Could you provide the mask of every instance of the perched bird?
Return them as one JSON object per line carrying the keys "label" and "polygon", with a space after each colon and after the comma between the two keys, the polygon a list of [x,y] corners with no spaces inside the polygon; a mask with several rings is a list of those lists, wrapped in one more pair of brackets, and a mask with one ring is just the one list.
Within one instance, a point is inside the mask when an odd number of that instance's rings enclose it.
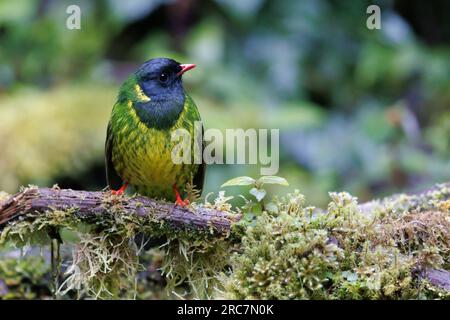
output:
{"label": "perched bird", "polygon": [[[194,68],[195,64],[181,64],[171,59],[165,58],[155,58],[146,62],[134,73],[130,75],[120,88],[118,99],[113,108],[110,120],[107,129],[107,136],[105,146],[105,157],[107,181],[110,188],[114,194],[122,194],[129,185],[136,192],[145,196],[173,201],[182,206],[188,205],[188,199],[182,200],[180,193],[191,180],[197,189],[202,191],[205,172],[205,164],[193,164],[176,164],[172,161],[171,152],[177,142],[171,140],[171,131],[181,128],[188,130],[194,145],[194,122],[201,120],[199,112],[192,98],[185,92],[182,81],[182,75],[187,71]],[[201,153],[203,148],[203,143],[201,143]]]}

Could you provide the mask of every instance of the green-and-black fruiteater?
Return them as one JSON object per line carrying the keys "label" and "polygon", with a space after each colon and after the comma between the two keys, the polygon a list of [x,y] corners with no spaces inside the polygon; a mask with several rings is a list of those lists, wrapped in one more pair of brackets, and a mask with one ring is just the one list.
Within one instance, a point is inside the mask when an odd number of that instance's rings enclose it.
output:
{"label": "green-and-black fruiteater", "polygon": [[184,190],[185,185],[192,180],[198,190],[202,190],[205,171],[205,164],[183,164],[175,164],[172,160],[171,154],[174,147],[179,142],[171,140],[171,134],[173,130],[182,128],[187,130],[192,138],[191,144],[194,145],[194,123],[201,120],[197,107],[191,98],[184,90],[182,80],[182,74],[196,66],[192,64],[181,64],[171,59],[165,58],[155,58],[146,62],[124,82],[120,89],[117,101],[113,108],[107,131],[105,154],[107,181],[113,193],[123,193],[128,185],[141,195],[156,198],[162,198],[173,201],[182,206],[186,205],[188,200],[181,200],[178,190]]}

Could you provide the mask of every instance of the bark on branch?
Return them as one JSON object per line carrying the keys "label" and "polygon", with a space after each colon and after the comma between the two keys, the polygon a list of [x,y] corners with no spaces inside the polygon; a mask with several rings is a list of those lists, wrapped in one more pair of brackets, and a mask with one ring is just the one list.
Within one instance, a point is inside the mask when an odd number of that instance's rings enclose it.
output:
{"label": "bark on branch", "polygon": [[203,207],[198,208],[195,212],[170,203],[161,202],[140,196],[133,197],[123,196],[112,196],[110,192],[75,191],[70,189],[40,188],[31,188],[16,194],[4,202],[0,204],[0,226],[27,213],[44,213],[48,211],[74,209],[78,217],[88,219],[94,216],[105,215],[109,213],[112,204],[119,207],[121,212],[132,215],[145,216],[151,215],[155,220],[168,222],[175,228],[185,228],[200,231],[213,229],[216,233],[222,234],[229,231],[232,224],[240,220],[240,215],[233,214]]}

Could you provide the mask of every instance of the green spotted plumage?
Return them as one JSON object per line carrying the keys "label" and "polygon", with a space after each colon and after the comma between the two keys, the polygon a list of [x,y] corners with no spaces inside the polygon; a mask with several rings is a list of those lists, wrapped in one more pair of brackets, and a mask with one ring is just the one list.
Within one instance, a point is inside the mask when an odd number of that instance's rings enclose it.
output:
{"label": "green spotted plumage", "polygon": [[[164,86],[150,76],[154,68],[156,76],[164,72],[168,74],[178,72],[177,63],[169,59],[161,59],[163,62],[147,66],[147,71],[143,66],[134,74],[129,77],[121,87],[118,99],[113,108],[110,121],[108,125],[105,152],[107,178],[110,189],[119,189],[125,181],[129,183],[133,190],[140,194],[154,198],[162,198],[174,201],[175,196],[171,186],[176,185],[178,190],[183,191],[186,185],[192,178],[197,189],[202,189],[205,168],[204,164],[175,164],[171,159],[172,150],[179,141],[172,141],[171,136],[172,131],[178,129],[186,129],[191,135],[191,146],[194,146],[195,134],[194,130],[195,122],[201,120],[197,107],[191,98],[177,82],[181,83],[181,79],[173,78],[173,89],[171,82]],[[190,152],[193,156],[194,147]],[[150,63],[155,60],[151,60],[146,64]]]}

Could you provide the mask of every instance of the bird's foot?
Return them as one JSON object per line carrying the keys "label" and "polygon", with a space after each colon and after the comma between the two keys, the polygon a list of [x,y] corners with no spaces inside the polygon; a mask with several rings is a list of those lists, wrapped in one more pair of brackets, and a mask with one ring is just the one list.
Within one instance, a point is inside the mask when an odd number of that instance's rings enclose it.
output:
{"label": "bird's foot", "polygon": [[180,198],[176,200],[176,205],[178,205],[182,207],[187,207],[189,204],[189,199],[182,200],[181,198]]}
{"label": "bird's foot", "polygon": [[175,185],[172,186],[174,187],[172,187],[175,194],[176,198],[175,204],[181,206],[181,207],[185,207],[189,205],[189,199],[186,198],[185,200],[182,199]]}
{"label": "bird's foot", "polygon": [[113,195],[117,195],[118,196],[123,195],[125,191],[128,186],[128,182],[125,182],[125,183],[120,189],[116,190],[111,190],[111,194]]}

